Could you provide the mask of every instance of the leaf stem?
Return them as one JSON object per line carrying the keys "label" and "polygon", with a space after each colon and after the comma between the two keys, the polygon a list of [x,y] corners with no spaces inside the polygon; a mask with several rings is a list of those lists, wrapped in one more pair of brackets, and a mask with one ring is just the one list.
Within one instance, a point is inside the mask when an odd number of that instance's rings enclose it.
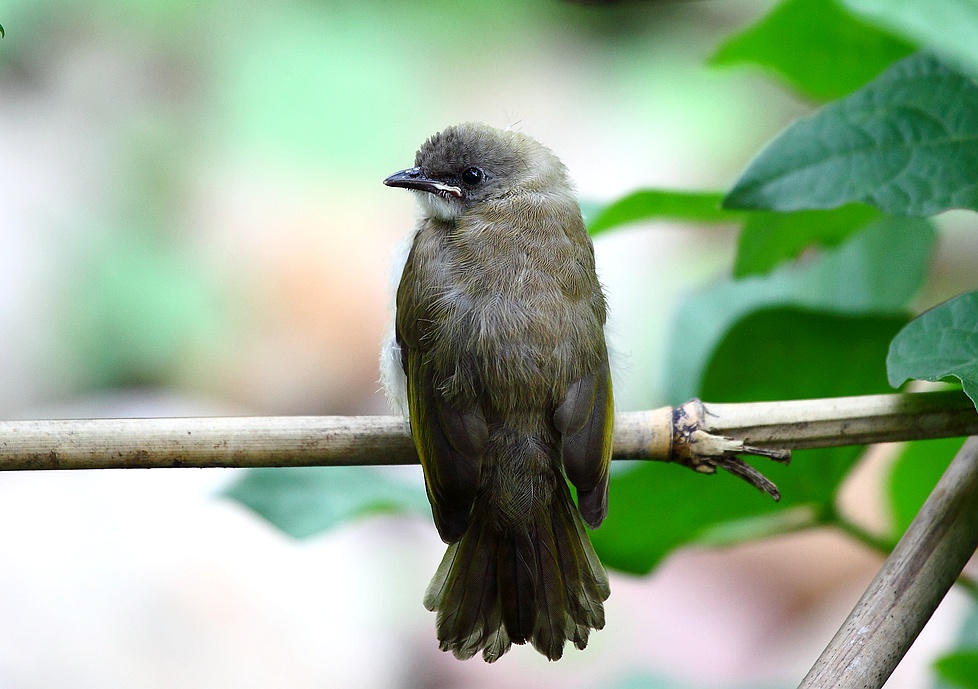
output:
{"label": "leaf stem", "polygon": [[840,514],[836,511],[828,523],[862,544],[877,552],[885,557],[890,555],[895,544],[893,541],[877,535],[871,532]]}
{"label": "leaf stem", "polygon": [[[885,557],[890,555],[896,544],[890,539],[876,535],[857,524],[836,511],[832,511],[826,518],[823,523],[835,527],[859,542]],[[955,582],[974,599],[978,602],[978,581],[962,572]]]}

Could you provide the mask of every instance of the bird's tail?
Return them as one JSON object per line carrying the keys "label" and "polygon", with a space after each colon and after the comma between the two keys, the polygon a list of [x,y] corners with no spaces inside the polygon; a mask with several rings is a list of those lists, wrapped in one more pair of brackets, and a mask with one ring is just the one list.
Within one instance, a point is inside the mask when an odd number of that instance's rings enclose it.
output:
{"label": "bird's tail", "polygon": [[586,647],[590,630],[603,628],[605,622],[603,603],[610,593],[607,575],[595,553],[572,500],[566,482],[559,480],[550,505],[539,510],[529,528],[509,533],[493,523],[488,511],[476,504],[469,527],[461,539],[449,547],[425,594],[425,608],[437,612],[437,631],[441,649],[466,660],[481,650],[486,662],[494,662],[514,644],[530,643],[552,661],[561,657],[566,640],[572,640],[580,650]]}

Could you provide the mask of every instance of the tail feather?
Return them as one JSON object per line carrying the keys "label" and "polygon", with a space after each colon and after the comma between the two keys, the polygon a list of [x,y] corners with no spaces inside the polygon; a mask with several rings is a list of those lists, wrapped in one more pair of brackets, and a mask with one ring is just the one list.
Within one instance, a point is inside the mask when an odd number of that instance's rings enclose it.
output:
{"label": "tail feather", "polygon": [[495,630],[489,634],[483,650],[483,658],[488,663],[494,662],[507,652],[511,646],[512,642],[500,618],[498,608],[494,608],[495,617],[491,617],[487,618],[486,623],[487,628]]}
{"label": "tail feather", "polygon": [[565,641],[574,636],[575,626],[570,600],[566,594],[564,582],[564,577],[570,579],[580,573],[561,569],[554,533],[564,525],[554,524],[548,514],[544,519],[548,522],[545,528],[538,528],[535,535],[537,574],[537,614],[532,643],[539,652],[554,660],[562,656]]}
{"label": "tail feather", "polygon": [[575,623],[574,641],[578,648],[582,649],[586,646],[591,628],[600,629],[604,627],[605,621],[602,602],[608,598],[610,591],[607,586],[607,576],[595,554],[593,563],[588,555],[588,551],[593,552],[591,544],[578,519],[568,510],[567,518],[555,520],[553,532],[561,569],[568,578],[581,583],[578,587],[569,589],[566,602],[571,618]]}
{"label": "tail feather", "polygon": [[[595,575],[587,582],[594,585],[599,595],[599,600],[604,601],[610,596],[610,585],[607,573],[600,561],[581,522],[576,519],[571,519],[576,529],[580,541],[581,549],[587,563],[587,568]],[[602,621],[603,619],[603,606],[601,606]]]}
{"label": "tail feather", "polygon": [[471,546],[460,554],[466,562],[466,571],[454,580],[448,595],[462,601],[454,611],[440,610],[438,626],[444,633],[444,638],[458,639],[459,643],[452,649],[442,640],[442,650],[453,650],[460,659],[470,658],[483,648],[490,631],[486,626],[485,621],[489,608],[494,606],[492,591],[496,590],[496,575],[493,564],[496,554],[492,543],[488,543],[485,532],[478,534],[479,538],[470,540]]}
{"label": "tail feather", "polygon": [[453,568],[456,559],[459,546],[458,542],[450,544],[429,584],[426,590],[423,602],[424,607],[429,611],[433,611],[437,610],[439,601],[443,598],[446,590],[448,577]]}
{"label": "tail feather", "polygon": [[580,650],[587,646],[590,629],[601,629],[604,625],[603,602],[610,594],[607,576],[592,547],[565,485],[561,480],[554,492],[552,504],[537,515],[526,531],[503,530],[477,505],[468,528],[460,541],[450,545],[426,592],[425,607],[438,612],[437,629],[441,648],[465,660],[480,651],[487,662],[494,662],[516,644],[529,642],[540,652],[552,660],[560,659],[566,641],[572,641]]}
{"label": "tail feather", "polygon": [[502,619],[512,643],[523,644],[530,639],[533,633],[536,614],[534,596],[535,567],[533,565],[532,543],[529,534],[514,534],[507,538],[496,537],[499,542],[497,562],[498,580],[498,600],[501,607]]}
{"label": "tail feather", "polygon": [[[450,545],[425,595],[424,604],[427,609],[438,611],[437,623],[442,650],[452,650],[459,659],[470,658],[483,647],[488,632],[480,622],[485,615],[486,608],[492,605],[490,590],[495,589],[495,573],[490,571],[495,557],[494,543],[486,543],[484,534],[476,533],[474,538],[465,539]],[[454,600],[459,602],[453,608],[440,605],[441,600]],[[456,640],[450,645],[445,639]]]}

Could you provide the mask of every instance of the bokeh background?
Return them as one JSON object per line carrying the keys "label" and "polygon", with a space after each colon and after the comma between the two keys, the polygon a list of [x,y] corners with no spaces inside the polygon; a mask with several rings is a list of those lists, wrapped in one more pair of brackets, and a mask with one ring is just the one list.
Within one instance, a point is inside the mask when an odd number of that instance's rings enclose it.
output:
{"label": "bokeh background", "polygon": [[[384,176],[410,165],[423,139],[449,124],[471,119],[520,129],[548,144],[568,165],[585,205],[606,202],[636,188],[725,189],[765,140],[812,106],[755,71],[704,66],[720,41],[773,6],[770,0],[629,3],[605,7],[542,0],[481,3],[309,0],[4,0],[0,12],[6,36],[0,43],[0,416],[7,418],[247,414],[388,414],[376,364],[388,313],[391,253],[415,217],[410,195],[381,186]],[[614,577],[606,629],[555,665],[520,647],[494,666],[458,662],[437,650],[433,620],[419,601],[444,548],[425,517],[373,516],[300,543],[219,494],[237,474],[228,470],[153,470],[0,475],[0,689],[54,688],[479,687],[794,687],[880,565],[878,557],[832,532],[810,532],[728,549],[680,551],[648,578]],[[599,271],[610,297],[620,410],[662,405],[661,362],[671,317],[682,295],[729,271],[737,229],[654,223],[605,234],[595,242]],[[965,606],[954,591],[888,686],[923,687],[929,661],[955,634]],[[971,278],[956,257],[976,248],[952,222],[942,235],[936,288],[951,294]],[[886,449],[851,480],[849,507],[871,526],[881,514],[875,492]],[[421,482],[419,470],[401,470],[404,479]]]}

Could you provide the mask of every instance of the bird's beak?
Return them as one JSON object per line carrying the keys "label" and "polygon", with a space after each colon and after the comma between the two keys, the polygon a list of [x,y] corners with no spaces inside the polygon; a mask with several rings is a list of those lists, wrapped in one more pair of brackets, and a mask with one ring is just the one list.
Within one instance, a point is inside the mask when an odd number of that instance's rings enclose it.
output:
{"label": "bird's beak", "polygon": [[384,180],[385,185],[393,187],[399,187],[435,193],[448,194],[457,198],[462,197],[462,190],[458,187],[446,184],[426,177],[420,167],[414,167],[394,173]]}

